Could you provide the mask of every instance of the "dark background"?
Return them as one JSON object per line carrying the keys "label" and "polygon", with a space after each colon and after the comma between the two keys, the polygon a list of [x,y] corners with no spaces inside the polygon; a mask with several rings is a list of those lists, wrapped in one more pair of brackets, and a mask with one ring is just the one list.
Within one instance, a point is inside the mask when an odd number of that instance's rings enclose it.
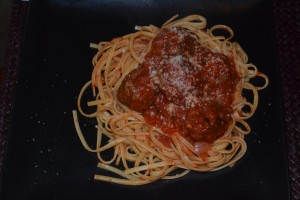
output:
{"label": "dark background", "polygon": [[[72,63],[76,63],[77,66],[86,67],[86,63],[90,63],[90,57],[94,53],[86,50],[86,45],[90,42],[88,38],[82,38],[87,33],[90,28],[90,24],[82,25],[86,18],[75,18],[82,10],[81,8],[87,4],[80,4],[73,4],[72,11],[68,13],[70,15],[64,19],[66,21],[60,21],[60,15],[64,15],[63,10],[71,6],[66,4],[61,4],[61,7],[55,7],[58,2],[53,1],[53,7],[47,7],[42,18],[34,20],[31,25],[31,27],[43,27],[38,30],[34,30],[29,41],[34,41],[36,36],[42,35],[46,37],[45,40],[46,43],[39,43],[33,44],[35,50],[24,53],[29,60],[23,62],[28,65],[28,63],[34,63],[35,67],[42,66],[44,68],[34,68],[34,73],[25,71],[21,69],[19,73],[22,74],[20,81],[22,86],[21,87],[17,85],[17,91],[21,89],[28,90],[32,92],[39,91],[38,94],[40,94],[39,98],[30,99],[24,98],[29,96],[23,95],[22,103],[24,103],[31,108],[30,112],[27,107],[22,106],[22,104],[15,108],[22,116],[13,117],[13,122],[19,118],[27,119],[23,123],[30,127],[30,133],[38,135],[30,135],[30,137],[21,136],[16,139],[9,139],[15,141],[21,140],[19,144],[24,144],[23,141],[26,141],[25,149],[20,149],[20,151],[15,151],[15,157],[18,157],[18,163],[24,163],[22,162],[33,164],[22,170],[23,167],[14,166],[10,171],[18,173],[14,174],[9,174],[19,180],[16,182],[9,181],[9,184],[4,188],[9,188],[19,195],[27,196],[27,198],[31,198],[50,193],[50,198],[53,196],[53,190],[57,198],[66,197],[72,193],[80,195],[83,190],[86,196],[88,190],[93,191],[93,187],[99,188],[103,185],[100,183],[94,184],[90,179],[94,172],[90,169],[88,176],[86,173],[85,166],[85,162],[89,165],[88,167],[94,168],[95,161],[93,156],[87,155],[90,154],[81,149],[71,149],[64,146],[64,145],[77,147],[79,143],[71,144],[68,139],[74,136],[71,132],[68,136],[60,137],[61,133],[68,132],[70,128],[65,128],[64,124],[69,123],[70,117],[70,113],[68,112],[73,106],[69,102],[65,103],[59,98],[54,94],[63,95],[66,89],[70,94],[70,96],[74,97],[79,88],[68,84],[78,81],[77,85],[81,85],[84,80],[78,80],[74,77],[79,74],[88,78],[89,70],[83,72],[87,74],[82,74],[82,72],[76,68],[72,72],[74,76],[70,77],[67,71],[53,71],[51,67],[55,66],[54,69],[63,69],[62,66],[68,66]],[[276,127],[281,127],[280,119],[275,120],[274,124],[270,124],[262,120],[270,120],[280,109],[280,99],[279,101],[275,99],[275,104],[268,105],[269,103],[274,101],[272,94],[275,92],[275,96],[279,94],[276,88],[281,88],[278,84],[276,75],[278,72],[272,68],[258,68],[271,75],[274,80],[264,95],[264,100],[261,102],[263,110],[257,111],[261,113],[266,113],[267,117],[263,117],[254,123],[258,126],[258,131],[255,131],[249,138],[250,155],[249,153],[246,158],[232,170],[228,169],[220,173],[216,173],[206,176],[205,175],[200,178],[201,183],[196,189],[194,184],[200,181],[192,175],[183,179],[169,183],[163,183],[158,186],[153,185],[146,188],[148,189],[141,189],[133,190],[129,189],[129,191],[134,191],[138,194],[149,194],[148,198],[153,198],[157,196],[164,197],[169,194],[168,192],[164,193],[164,191],[170,191],[175,190],[174,192],[179,197],[183,197],[186,193],[183,192],[198,192],[202,194],[213,189],[211,188],[216,185],[212,180],[218,180],[219,178],[227,180],[225,186],[229,187],[236,182],[234,176],[240,177],[244,175],[243,168],[249,162],[258,161],[258,165],[264,166],[261,170],[266,170],[258,173],[256,169],[251,169],[247,171],[249,173],[249,177],[253,177],[253,181],[249,184],[253,187],[248,189],[246,185],[250,183],[246,181],[240,183],[238,187],[243,188],[239,194],[249,193],[249,199],[261,199],[258,197],[270,198],[275,197],[271,199],[282,199],[281,196],[273,196],[273,195],[283,189],[275,190],[274,194],[268,194],[268,192],[275,188],[269,188],[269,182],[278,182],[278,177],[273,177],[268,175],[273,169],[275,173],[278,168],[271,165],[274,155],[269,155],[266,157],[260,159],[262,160],[257,160],[256,153],[261,152],[262,144],[271,145],[266,143],[271,142],[260,136],[264,131],[264,129],[271,130],[265,125],[271,126],[271,129],[276,129]],[[223,23],[233,27],[238,26],[238,30],[234,29],[236,35],[235,39],[243,45],[249,48],[245,50],[249,53],[250,61],[251,61],[258,65],[264,62],[263,58],[273,56],[272,51],[272,45],[265,45],[273,39],[268,38],[270,35],[258,35],[257,37],[250,40],[244,40],[248,38],[243,38],[243,34],[238,34],[243,32],[246,30],[240,29],[242,22],[249,20],[250,24],[253,20],[244,15],[244,17],[240,17],[239,13],[235,11],[238,16],[230,15],[230,13],[224,21],[222,17],[217,14],[213,14],[203,10],[203,14],[211,23],[210,25],[217,23]],[[294,162],[297,157],[297,145],[295,145],[295,140],[288,140],[289,147],[289,159],[291,176],[292,190],[292,197],[294,197],[296,193],[294,188],[298,186],[296,176],[293,177],[297,171],[297,162]],[[135,20],[130,17],[136,13],[131,12],[129,7],[129,11],[125,17],[117,16],[116,20],[111,20],[115,23],[119,23],[122,28],[122,31],[112,29],[115,27],[109,27],[113,30],[121,34],[123,34],[133,31],[129,26],[133,27],[134,24],[139,22],[139,20],[144,21],[143,19]],[[287,118],[285,114],[285,120],[289,126],[287,129],[288,139],[292,136],[297,139],[297,131],[299,131],[299,121],[297,121],[297,114],[297,109],[292,109]],[[76,50],[71,50],[71,53],[75,51],[75,55],[81,55],[80,59],[70,53],[65,54],[68,50],[69,45],[73,44],[71,40],[64,40],[69,34],[71,38],[82,39]],[[281,55],[280,63],[282,63],[282,59],[293,58],[296,63],[298,58],[294,54],[286,55],[286,52],[297,50],[297,46],[292,49],[293,45],[290,45],[289,47],[283,50],[279,48]],[[256,26],[263,30],[269,30],[273,24],[271,23],[263,24],[264,20],[271,22],[271,19],[265,17],[262,21],[254,21]],[[109,32],[101,31],[102,36],[98,35],[95,32],[87,34],[92,38],[98,41],[100,37],[106,39],[110,39],[111,35]],[[290,41],[284,37],[287,33],[293,34],[292,29],[286,29],[285,32],[275,32],[275,36],[278,38],[285,38],[284,45]],[[276,151],[280,152],[283,142],[280,138],[273,138],[277,143],[272,144],[276,146],[272,148]],[[260,47],[263,52],[267,52],[259,55],[255,52],[255,46],[252,42],[257,42],[261,44],[266,44]],[[64,111],[62,112],[56,112],[51,109],[47,109],[48,113],[47,116],[42,116],[41,109],[49,108],[54,106],[55,104],[57,110]],[[40,144],[35,143],[32,139],[36,139],[37,138],[47,141],[48,146],[39,146]],[[61,35],[60,30],[51,28],[63,27],[67,24],[69,30]],[[76,181],[82,181],[86,184],[81,190],[75,191],[75,189],[78,184]],[[69,160],[65,160],[64,157],[58,154],[63,150],[71,156]],[[289,99],[293,100],[300,94],[295,90],[289,95]],[[148,21],[153,23],[165,21],[167,19],[154,18]],[[219,192],[217,193],[212,192],[212,197],[220,195],[220,190],[222,192],[225,188],[213,188]],[[165,4],[166,10],[157,10],[157,13],[168,12],[172,13],[172,9],[170,10]],[[62,46],[56,47],[57,41],[52,38],[59,38],[64,45]],[[13,127],[11,132],[22,132],[22,127]],[[85,157],[89,157],[86,161],[76,160],[79,154]],[[45,85],[47,87],[44,92],[39,90],[39,84]],[[56,51],[56,55],[52,55],[50,50],[44,47],[46,46],[50,47]],[[291,71],[296,73],[299,72],[299,67],[294,67]],[[128,191],[128,188],[118,187],[118,191]],[[258,15],[264,11],[259,8],[255,9]],[[97,16],[97,12],[92,12],[86,15],[88,16],[93,15]],[[283,92],[289,91],[284,87],[287,82],[283,82]],[[21,176],[24,174],[33,174],[36,175],[31,177],[27,176]],[[283,12],[281,9],[277,10],[273,8],[273,12]],[[236,7],[227,7],[227,9],[231,9],[240,10]],[[250,34],[255,35],[255,30],[250,30]],[[34,54],[39,59],[30,59]],[[63,63],[55,63],[56,60],[63,60]],[[98,195],[90,192],[91,198]],[[120,195],[116,193],[112,193],[111,197]],[[298,31],[297,26],[293,26],[294,31]],[[259,149],[251,149],[251,144]],[[190,189],[186,189],[185,185],[191,185]],[[285,102],[284,106],[287,108],[291,108],[291,104],[287,107]],[[158,193],[153,193],[151,189],[155,189]],[[296,6],[289,6],[294,8],[292,9],[297,11]],[[81,173],[78,174],[78,168],[82,169]],[[47,74],[46,78],[39,76],[45,74]],[[265,192],[262,197],[259,191]],[[45,25],[41,25],[41,21],[46,22]],[[297,80],[297,76],[293,79],[293,74],[291,80]],[[290,130],[291,124],[291,123],[295,125]],[[286,24],[282,22],[281,26],[286,26]],[[8,185],[15,185],[13,189]],[[296,106],[300,104],[294,101],[295,105]],[[50,29],[53,34],[49,34],[49,29]],[[297,86],[298,82],[296,82],[293,87]],[[81,30],[75,29],[81,26]],[[284,94],[284,100],[288,99]],[[6,190],[6,194],[8,194],[10,190]],[[287,20],[285,21],[290,23],[292,21]],[[108,13],[103,12],[103,16]],[[279,164],[279,166],[284,166],[284,164]],[[284,173],[284,169],[279,171]],[[284,181],[279,178],[282,182],[284,185]],[[76,5],[79,7],[76,11]],[[50,18],[48,13],[52,14]],[[284,113],[288,112],[286,108]],[[73,21],[74,18],[79,20]],[[290,147],[293,143],[295,146]],[[43,10],[39,10],[39,12],[43,12]],[[132,19],[132,21],[124,19]],[[65,167],[59,167],[57,166],[67,166]],[[12,191],[9,195],[13,195]],[[267,50],[270,48],[271,52]],[[117,6],[116,9],[120,9]],[[267,13],[265,16],[269,16]],[[233,191],[230,188],[229,191]],[[293,135],[290,134],[292,131]],[[245,1],[246,3],[250,1]],[[165,13],[167,15],[171,14]],[[267,42],[264,41],[265,38]]]}

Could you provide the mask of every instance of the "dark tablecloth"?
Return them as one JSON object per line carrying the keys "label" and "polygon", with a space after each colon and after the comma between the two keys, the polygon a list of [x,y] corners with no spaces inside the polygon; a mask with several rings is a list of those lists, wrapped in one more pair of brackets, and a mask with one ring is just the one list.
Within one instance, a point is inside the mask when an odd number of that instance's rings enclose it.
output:
{"label": "dark tablecloth", "polygon": [[[288,153],[289,174],[290,182],[291,199],[300,199],[300,0],[274,0],[273,3],[274,26],[276,42],[276,51],[280,68],[280,72],[284,109],[285,129]],[[8,45],[6,51],[4,73],[4,79],[0,87],[0,178],[2,173],[3,160],[6,143],[7,134],[10,120],[10,114],[12,107],[12,103],[16,81],[16,77],[18,68],[20,48],[23,37],[29,3],[18,0],[12,0],[12,7],[9,30],[10,29]]]}

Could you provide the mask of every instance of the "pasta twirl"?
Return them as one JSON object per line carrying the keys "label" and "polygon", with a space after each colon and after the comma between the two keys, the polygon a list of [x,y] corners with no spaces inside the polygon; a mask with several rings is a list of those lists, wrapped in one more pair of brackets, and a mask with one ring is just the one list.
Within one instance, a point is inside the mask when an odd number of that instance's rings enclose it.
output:
{"label": "pasta twirl", "polygon": [[[98,50],[93,59],[93,71],[91,80],[86,83],[81,90],[78,99],[78,110],[85,117],[97,119],[98,125],[96,145],[95,150],[89,147],[79,126],[77,111],[73,111],[74,123],[79,137],[83,145],[88,151],[97,153],[99,160],[98,167],[113,172],[116,176],[95,175],[95,179],[119,184],[132,185],[143,185],[161,179],[174,179],[185,175],[191,170],[205,172],[219,170],[228,166],[232,166],[245,154],[247,147],[243,137],[251,132],[251,128],[245,120],[253,116],[258,104],[258,91],[268,86],[268,77],[259,71],[256,66],[248,62],[248,57],[238,43],[229,41],[233,38],[234,33],[229,27],[222,25],[217,25],[206,30],[206,19],[199,15],[191,15],[184,18],[176,20],[177,16],[172,17],[159,28],[153,25],[136,27],[137,31],[122,37],[116,38],[109,42],[101,42],[95,46]],[[88,106],[97,106],[95,113],[85,113],[81,106],[83,93],[89,89],[93,90],[94,100],[88,102]],[[263,86],[254,86],[249,81],[257,76],[262,77],[265,81]],[[254,96],[251,102],[241,95],[243,90],[250,90]],[[229,37],[213,35],[218,28],[229,32]],[[104,160],[102,154],[112,148],[114,152],[110,160]],[[103,137],[108,138],[108,143],[103,144]],[[161,108],[159,101],[166,107]],[[199,109],[194,113],[195,108]]]}

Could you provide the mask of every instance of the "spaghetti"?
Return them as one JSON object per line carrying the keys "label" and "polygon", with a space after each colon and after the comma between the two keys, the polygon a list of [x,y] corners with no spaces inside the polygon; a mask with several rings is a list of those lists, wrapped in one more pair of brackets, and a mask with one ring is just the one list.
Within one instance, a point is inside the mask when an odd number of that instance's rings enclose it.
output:
{"label": "spaghetti", "polygon": [[[152,25],[146,26],[136,26],[137,32],[94,45],[99,50],[93,59],[93,67],[92,80],[87,82],[81,90],[78,99],[78,110],[84,116],[90,118],[96,118],[98,122],[96,148],[92,149],[87,143],[79,125],[77,111],[72,112],[77,133],[84,147],[91,152],[96,152],[99,160],[98,167],[113,172],[117,176],[95,175],[94,179],[98,180],[127,185],[143,185],[161,179],[171,179],[183,176],[191,170],[204,172],[209,171],[216,171],[228,166],[232,166],[245,154],[247,147],[243,137],[250,133],[251,129],[246,120],[254,114],[258,104],[258,90],[264,89],[268,84],[268,77],[257,70],[255,65],[248,63],[248,57],[238,43],[229,41],[233,38],[234,33],[228,26],[218,25],[206,30],[206,19],[199,15],[191,15],[176,21],[177,15],[163,24],[161,28]],[[88,114],[83,111],[81,99],[88,88],[93,90],[94,100],[87,102],[88,106],[96,106],[96,111]],[[256,77],[264,78],[264,86],[254,86],[249,81]],[[227,31],[231,35],[227,38],[214,35],[215,31],[220,29]],[[253,98],[251,102],[241,95],[243,90],[251,90]],[[106,151],[114,149],[111,159],[105,160],[101,154]],[[108,143],[103,142],[104,137],[108,138]]]}

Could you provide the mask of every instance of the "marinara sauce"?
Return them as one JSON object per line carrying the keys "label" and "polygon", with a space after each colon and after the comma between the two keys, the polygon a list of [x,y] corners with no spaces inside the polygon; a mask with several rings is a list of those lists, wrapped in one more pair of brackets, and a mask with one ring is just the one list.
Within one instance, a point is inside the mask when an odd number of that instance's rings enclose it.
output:
{"label": "marinara sauce", "polygon": [[233,95],[236,89],[236,86],[240,78],[237,74],[233,59],[221,53],[214,53],[202,44],[186,30],[182,28],[172,28],[168,29],[162,29],[153,41],[151,51],[146,55],[144,60],[140,67],[132,71],[126,76],[118,90],[117,97],[120,102],[131,109],[141,113],[148,124],[152,126],[160,128],[165,134],[171,135],[177,132],[187,139],[191,142],[200,142],[211,143],[224,134],[228,128],[231,121]]}

